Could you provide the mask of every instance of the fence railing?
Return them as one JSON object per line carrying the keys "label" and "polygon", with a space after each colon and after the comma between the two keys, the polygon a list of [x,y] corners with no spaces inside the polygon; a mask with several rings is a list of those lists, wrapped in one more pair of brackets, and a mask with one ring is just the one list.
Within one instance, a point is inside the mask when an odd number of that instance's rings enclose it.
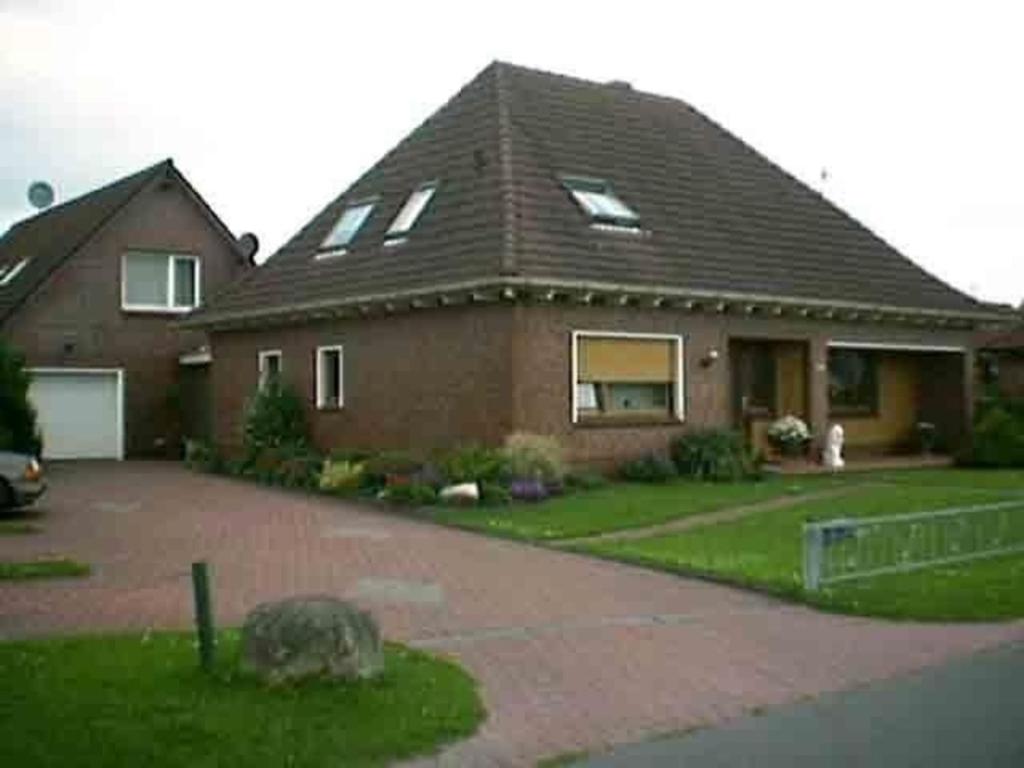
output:
{"label": "fence railing", "polygon": [[889,573],[901,572],[1024,551],[1024,497],[1003,502],[920,513],[861,518],[851,518],[805,523],[804,528],[803,557],[803,582],[806,590],[815,591],[828,584]]}

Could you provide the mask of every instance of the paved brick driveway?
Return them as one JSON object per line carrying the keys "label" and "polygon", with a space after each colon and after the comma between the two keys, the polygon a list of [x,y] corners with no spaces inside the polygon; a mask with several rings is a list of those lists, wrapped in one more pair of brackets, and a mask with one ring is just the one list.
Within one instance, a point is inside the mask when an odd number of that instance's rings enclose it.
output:
{"label": "paved brick driveway", "polygon": [[295,593],[326,592],[353,597],[375,612],[389,637],[455,656],[481,680],[490,718],[478,736],[450,750],[440,761],[456,765],[528,765],[537,758],[720,721],[745,711],[898,674],[995,644],[1024,639],[1024,623],[963,626],[897,624],[826,615],[737,590],[436,527],[347,505],[190,473],[174,465],[157,463],[81,464],[54,468],[43,535],[0,538],[0,559],[61,552],[92,563],[96,573],[88,580],[0,586],[0,636],[113,628],[188,627],[190,620],[189,562],[204,557],[214,564],[218,619],[233,624],[257,601]]}

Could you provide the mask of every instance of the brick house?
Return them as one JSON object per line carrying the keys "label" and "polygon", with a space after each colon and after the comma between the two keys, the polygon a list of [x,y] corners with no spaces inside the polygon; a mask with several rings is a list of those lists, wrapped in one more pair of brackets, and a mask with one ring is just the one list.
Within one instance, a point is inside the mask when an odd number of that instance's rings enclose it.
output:
{"label": "brick house", "polygon": [[494,445],[516,429],[558,436],[576,462],[603,463],[666,447],[672,436],[700,427],[738,426],[761,448],[769,421],[789,412],[806,418],[819,440],[834,420],[845,424],[851,452],[892,452],[912,448],[919,419],[937,423],[941,442],[952,447],[962,436],[972,410],[973,329],[994,313],[927,273],[833,205],[683,101],[635,91],[626,83],[599,84],[494,62],[302,228],[284,247],[186,324],[208,331],[212,349],[215,437],[224,448],[238,447],[245,403],[264,376],[279,375],[307,398],[314,440],[323,449],[344,447],[429,449],[470,441]]}
{"label": "brick house", "polygon": [[[47,458],[120,458],[126,455],[165,455],[179,450],[186,413],[182,388],[202,388],[204,354],[186,355],[204,343],[204,334],[179,328],[178,321],[243,272],[249,262],[240,244],[175,166],[168,160],[14,224],[0,239],[0,338],[25,354],[33,375],[30,395],[38,410]],[[181,355],[195,366],[181,368]]]}

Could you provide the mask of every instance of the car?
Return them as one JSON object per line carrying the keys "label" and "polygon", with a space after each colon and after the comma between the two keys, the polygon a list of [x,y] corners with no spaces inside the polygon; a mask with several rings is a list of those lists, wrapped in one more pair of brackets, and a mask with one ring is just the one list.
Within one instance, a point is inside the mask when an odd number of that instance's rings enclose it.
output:
{"label": "car", "polygon": [[0,451],[0,510],[8,510],[26,506],[34,502],[46,489],[41,463],[33,456],[16,453]]}

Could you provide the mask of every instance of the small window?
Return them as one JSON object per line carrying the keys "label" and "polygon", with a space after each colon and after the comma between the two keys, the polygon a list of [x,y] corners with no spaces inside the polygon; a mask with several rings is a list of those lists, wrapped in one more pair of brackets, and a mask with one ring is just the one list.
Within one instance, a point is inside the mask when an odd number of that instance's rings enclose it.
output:
{"label": "small window", "polygon": [[634,228],[638,223],[638,215],[617,197],[608,183],[599,180],[576,178],[565,178],[562,182],[578,204],[590,217],[595,223],[612,224]]}
{"label": "small window", "polygon": [[624,419],[648,419],[660,421],[667,419],[682,419],[682,384],[681,380],[682,340],[675,336],[604,335],[590,332],[578,332],[573,335],[576,381],[573,421],[613,421]]}
{"label": "small window", "polygon": [[133,252],[124,255],[122,274],[122,305],[124,309],[138,311],[187,312],[198,306],[200,301],[200,262],[197,256],[144,252]]}
{"label": "small window", "polygon": [[318,347],[316,353],[316,402],[317,408],[325,410],[342,408],[344,404],[343,353],[342,345],[334,346]]}
{"label": "small window", "polygon": [[374,207],[374,202],[366,202],[348,206],[344,211],[322,244],[321,249],[338,249],[347,247],[356,236],[369,217]]}
{"label": "small window", "polygon": [[830,411],[834,414],[847,415],[871,415],[877,412],[879,399],[878,356],[876,352],[870,350],[850,349],[829,349],[828,361]]}
{"label": "small window", "polygon": [[9,285],[20,273],[27,265],[29,260],[26,258],[18,262],[8,269],[4,268],[0,268],[0,287]]}
{"label": "small window", "polygon": [[413,227],[433,196],[437,187],[436,183],[422,185],[411,193],[391,224],[387,232],[387,237],[392,238],[399,237],[409,232]]}
{"label": "small window", "polygon": [[259,377],[258,382],[260,390],[264,390],[268,387],[280,381],[282,369],[282,354],[280,350],[267,350],[258,352],[258,369]]}

